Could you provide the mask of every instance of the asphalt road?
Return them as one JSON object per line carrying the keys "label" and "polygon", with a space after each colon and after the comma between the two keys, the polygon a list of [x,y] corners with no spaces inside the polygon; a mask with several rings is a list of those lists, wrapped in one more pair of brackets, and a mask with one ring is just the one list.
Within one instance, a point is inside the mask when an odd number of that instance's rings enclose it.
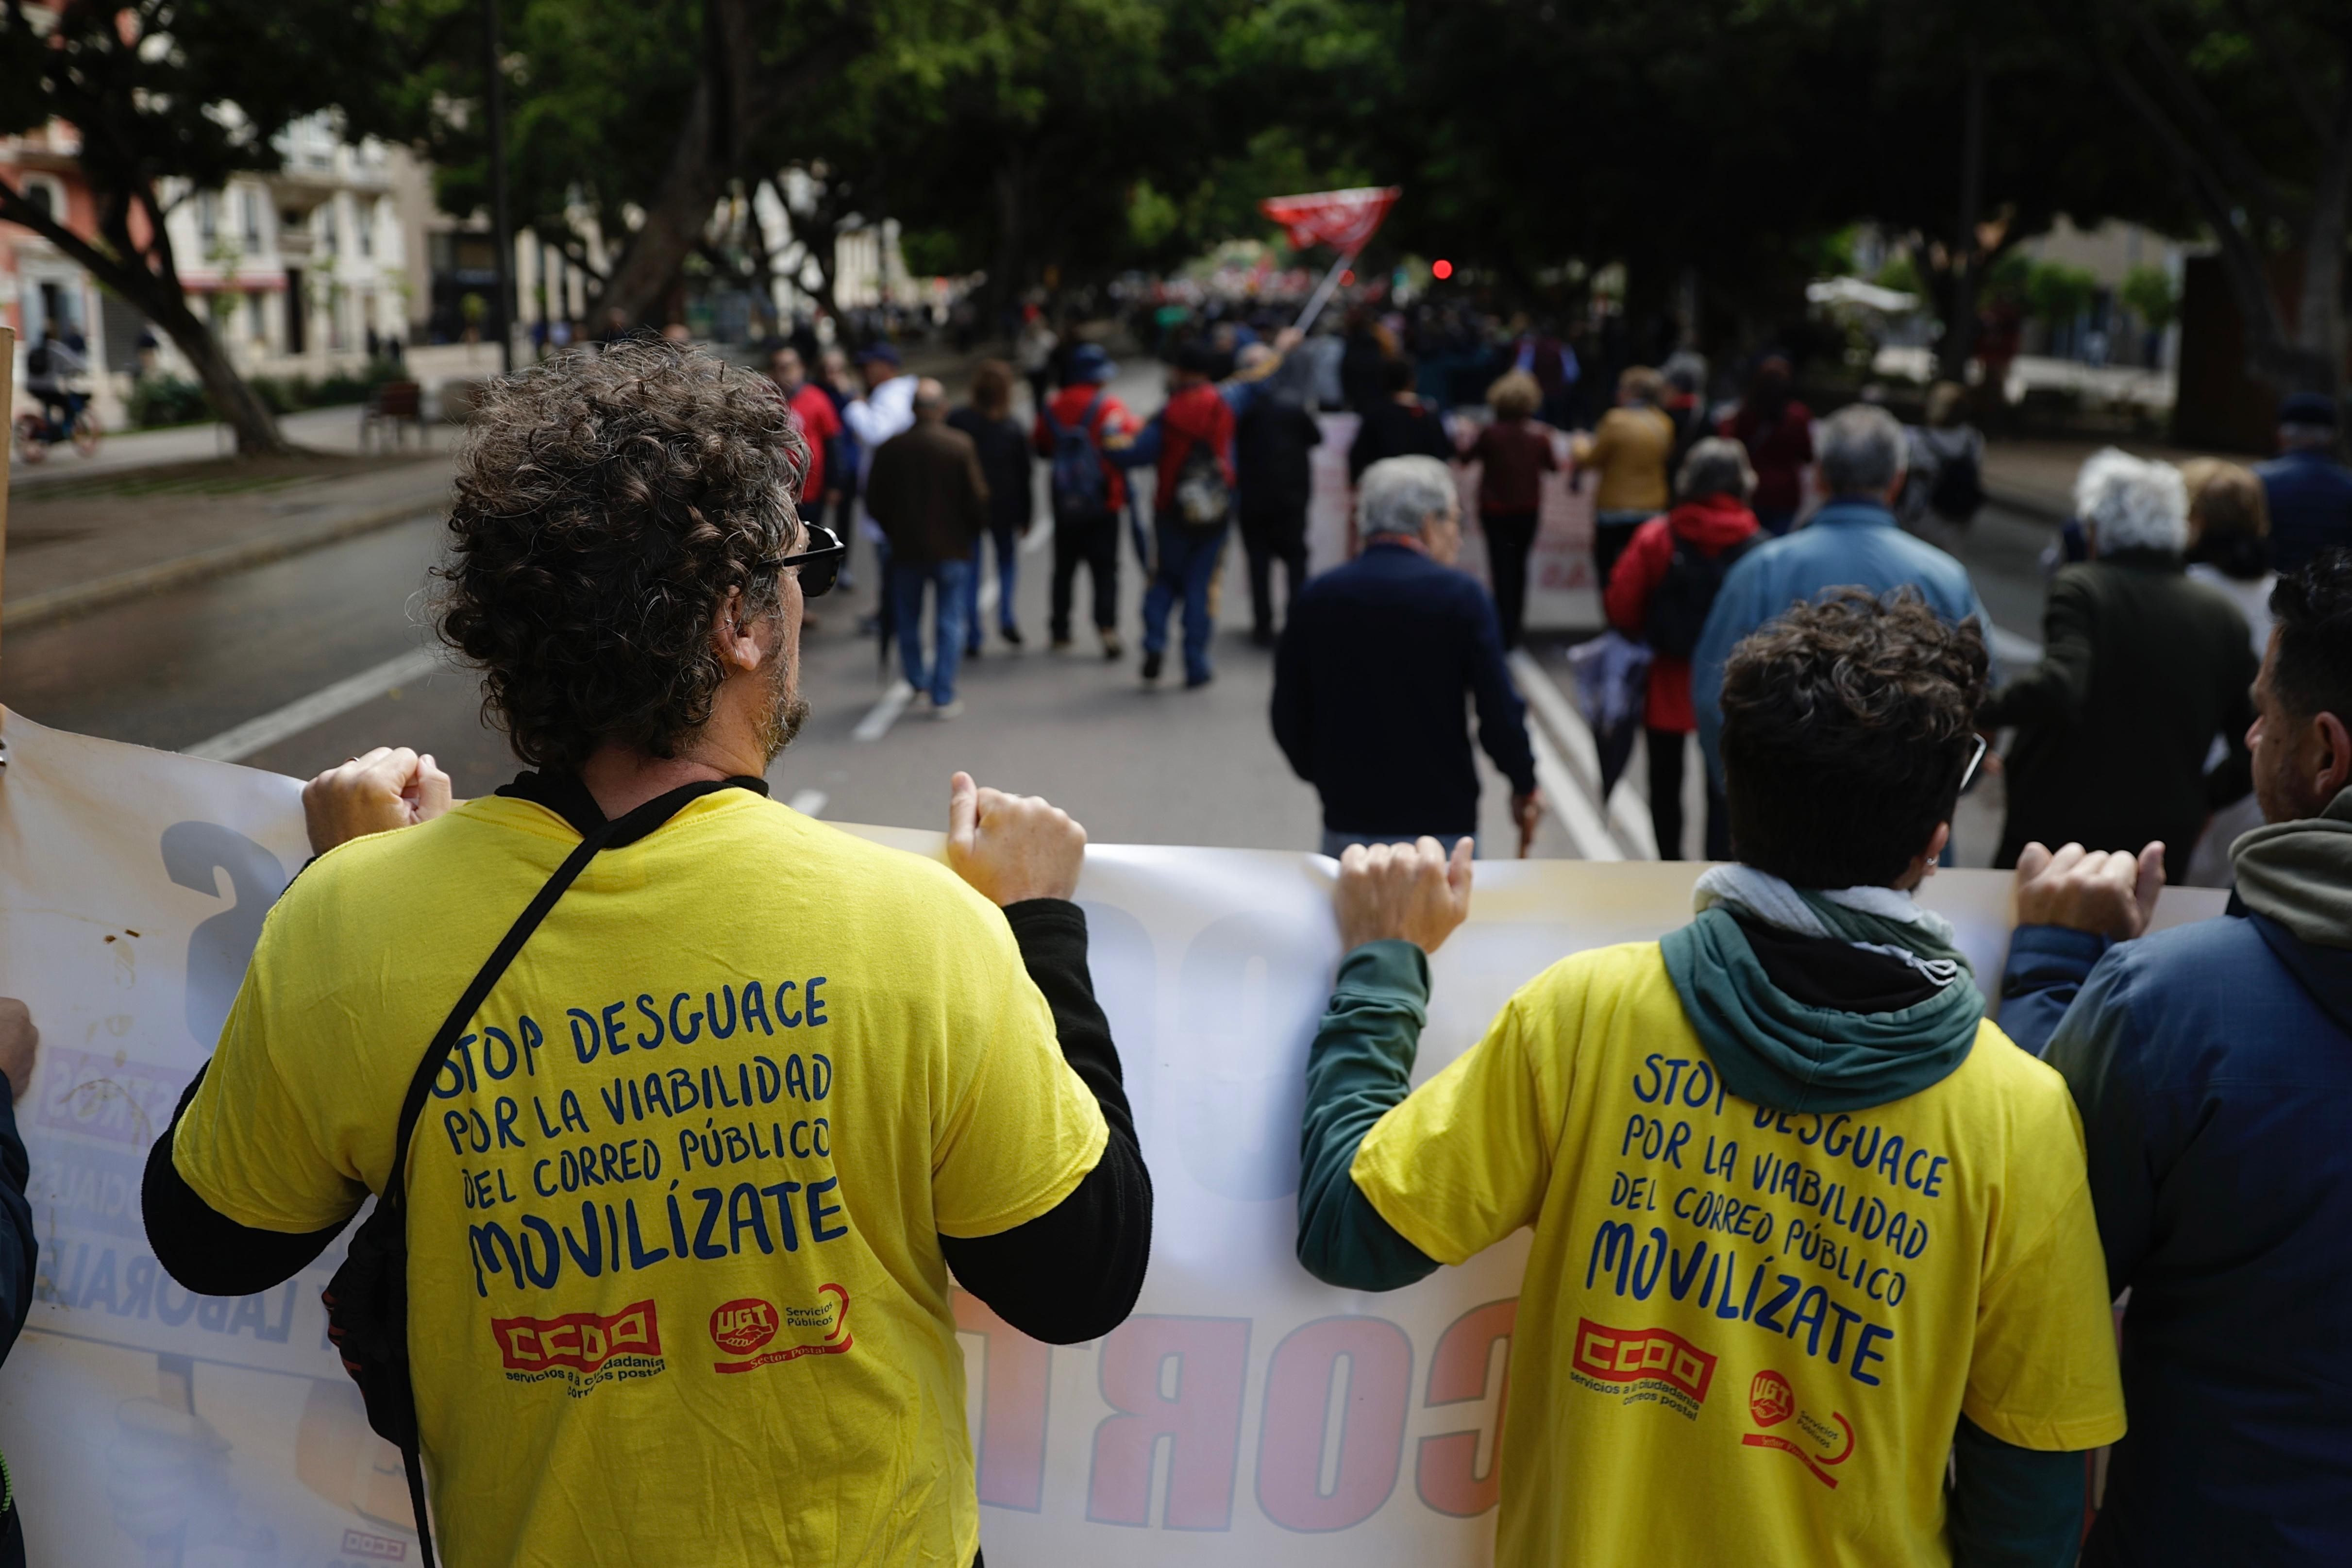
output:
{"label": "asphalt road", "polygon": [[[814,710],[801,738],[771,772],[776,794],[829,818],[910,826],[942,824],[949,773],[961,767],[996,787],[1046,795],[1084,820],[1097,841],[1311,849],[1320,823],[1314,792],[1292,775],[1266,730],[1272,656],[1248,644],[1246,593],[1238,542],[1228,545],[1214,684],[1188,692],[1173,676],[1149,689],[1137,677],[1141,576],[1130,551],[1120,561],[1127,658],[1108,664],[1082,639],[1078,653],[1044,651],[1049,551],[1042,527],[1024,556],[1016,606],[1028,646],[1013,650],[991,630],[984,656],[965,665],[962,719],[940,722],[912,703],[882,730],[876,710],[896,677],[856,624],[873,601],[871,574],[821,603],[803,647],[803,688]],[[435,753],[467,795],[491,790],[520,766],[482,720],[475,679],[431,658],[428,570],[438,548],[438,525],[419,521],[6,638],[0,664],[0,701],[45,724],[173,751],[191,748],[356,677],[373,696],[312,723],[299,708],[273,728],[285,731],[239,761],[305,777],[375,743],[409,744]],[[2042,586],[2036,558],[2053,530],[2039,520],[1988,509],[1960,546],[1999,624],[2029,638],[2038,635]],[[1998,784],[1966,802],[1958,835],[1963,863],[1984,864],[1998,824]],[[1481,839],[1507,854],[1507,786],[1487,770]],[[1575,842],[1559,821],[1547,819],[1536,853],[1570,856]],[[1118,389],[1146,410],[1159,402],[1141,375]]]}

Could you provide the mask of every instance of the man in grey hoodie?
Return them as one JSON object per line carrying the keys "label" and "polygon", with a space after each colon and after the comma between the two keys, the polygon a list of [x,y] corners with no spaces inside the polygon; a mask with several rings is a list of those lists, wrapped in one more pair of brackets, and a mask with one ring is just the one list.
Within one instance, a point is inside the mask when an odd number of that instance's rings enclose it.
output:
{"label": "man in grey hoodie", "polygon": [[2092,1189],[2111,1283],[2131,1294],[2122,1324],[2123,1369],[2134,1429],[2114,1451],[2102,1510],[2084,1552],[2084,1564],[2341,1564],[2352,1561],[2352,551],[2333,550],[2280,582],[2271,602],[2276,623],[2253,693],[2257,717],[2248,735],[2256,795],[2267,823],[2234,844],[2237,891],[2227,916],[2141,937],[2161,882],[2162,843],[2134,855],[2031,846],[2019,860],[2018,926],[2006,965],[2002,1025],[2063,1074],[2085,1124]]}
{"label": "man in grey hoodie", "polygon": [[1312,1273],[1352,1289],[1396,1289],[1530,1226],[1534,1233],[1512,1336],[1496,1562],[1506,1564],[1751,1562],[1903,1565],[2068,1563],[2081,1532],[2085,1450],[2116,1440],[2125,1426],[2112,1324],[2077,1117],[2059,1075],[2012,1046],[1991,1023],[1950,926],[1911,898],[1946,845],[1953,805],[1985,749],[1973,726],[1988,664],[1977,625],[1944,621],[1915,593],[1887,603],[1858,589],[1790,612],[1735,648],[1724,676],[1722,739],[1735,863],[1699,879],[1696,920],[1663,939],[1570,955],[1523,987],[1475,1046],[1417,1090],[1407,1091],[1429,994],[1428,955],[1467,914],[1470,864],[1435,843],[1348,850],[1337,896],[1346,955],[1307,1066],[1297,1254]]}

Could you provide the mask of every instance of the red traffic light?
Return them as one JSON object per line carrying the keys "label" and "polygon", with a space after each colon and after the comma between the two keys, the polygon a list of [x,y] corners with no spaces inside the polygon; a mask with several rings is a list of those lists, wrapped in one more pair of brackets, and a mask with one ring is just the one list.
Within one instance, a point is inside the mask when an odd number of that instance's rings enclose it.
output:
{"label": "red traffic light", "polygon": [[1453,275],[1454,267],[1450,260],[1440,258],[1432,263],[1431,269],[1433,277],[1438,280],[1445,280]]}

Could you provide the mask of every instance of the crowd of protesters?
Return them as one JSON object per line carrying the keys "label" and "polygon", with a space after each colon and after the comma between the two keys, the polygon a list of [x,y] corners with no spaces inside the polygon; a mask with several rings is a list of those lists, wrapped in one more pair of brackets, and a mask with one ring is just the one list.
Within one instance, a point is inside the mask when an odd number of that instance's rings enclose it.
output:
{"label": "crowd of protesters", "polygon": [[[1277,660],[1276,734],[1324,797],[1342,957],[1305,1068],[1295,1247],[1307,1272],[1351,1291],[1394,1290],[1531,1230],[1512,1341],[1496,1561],[2312,1565],[2352,1560],[2352,479],[2323,443],[2333,404],[2289,400],[2281,462],[2256,470],[2098,454],[2078,478],[2083,559],[2057,572],[2041,658],[2002,678],[1966,572],[1900,526],[1916,439],[1868,405],[1804,422],[1819,512],[1776,537],[1753,425],[1691,439],[1609,574],[1610,621],[1659,645],[1644,719],[1655,736],[1706,735],[1716,865],[1696,881],[1694,919],[1661,938],[1568,955],[1528,980],[1469,1052],[1413,1088],[1436,952],[1472,908],[1465,700],[1526,823],[1539,801],[1492,598],[1458,571],[1460,489],[1441,455],[1391,454],[1364,468],[1360,555],[1296,589]],[[1170,529],[1231,511],[1229,447],[1281,393],[1272,364],[1236,399],[1206,353],[1181,350],[1171,418],[1111,426],[1092,359],[1028,428],[1011,416],[1012,366],[983,367],[969,411],[880,354],[827,426],[795,350],[762,382],[685,346],[646,340],[494,385],[459,470],[439,629],[484,676],[487,710],[530,769],[485,799],[457,804],[432,758],[381,747],[313,780],[302,797],[316,858],[272,911],[216,1048],[148,1153],[142,1211],[157,1261],[192,1291],[244,1296],[291,1279],[339,1237],[372,1193],[399,1195],[356,1236],[393,1274],[373,1335],[329,1300],[373,1426],[402,1441],[446,1561],[981,1563],[951,1278],[1016,1329],[1057,1344],[1099,1338],[1133,1310],[1149,1259],[1152,1186],[1074,900],[1087,840],[1064,812],[950,778],[945,868],[839,834],[766,798],[765,773],[803,724],[799,637],[846,552],[813,517],[860,483],[884,524],[906,658],[933,683],[964,647],[971,541],[1027,524],[992,499],[1041,445],[1097,468],[1054,480],[1101,502],[1128,467],[1076,426],[1149,448]],[[499,1086],[436,1071],[450,1051],[617,972],[672,974],[747,1010],[698,1050],[750,1078],[753,1034],[822,955],[788,1022],[826,1026],[831,1124],[857,1133],[808,1156],[751,1145],[721,1247],[629,1212],[630,1270],[582,1263],[557,1321],[489,1315],[555,1310],[556,1241],[498,1252],[463,1162],[386,1139],[423,1104],[487,1127]],[[511,1326],[693,1318],[724,1297],[824,1301],[790,1323],[803,1380],[709,1377],[634,1405],[514,1377],[481,1349]],[[2016,921],[1993,1005],[1949,923],[1919,904],[1997,725],[2018,731],[2008,762]],[[1738,1131],[1719,1173],[1763,1170],[1824,1233],[1766,1241],[1746,1203],[1659,1215],[1624,1189],[1627,1152],[1685,1109]],[[27,1314],[38,1253],[15,1118],[40,1040],[23,1004],[0,997],[0,1355]],[[2160,889],[2212,805],[2244,789],[2257,811],[2228,852],[2237,895],[2224,916],[2152,931]],[[569,1100],[599,1083],[587,1048],[533,1058],[539,1091]],[[1499,453],[1550,392],[1526,370],[1496,389]],[[1701,1345],[1719,1401],[1679,1370],[1638,1399],[1626,1382]],[[1523,477],[1504,456],[1480,511],[1510,517]],[[1182,551],[1155,582],[1164,618],[1200,569]],[[641,1483],[646,1453],[699,1479],[689,1496]],[[1387,832],[1399,758],[1423,832]],[[15,1488],[0,1502],[0,1562],[23,1560]],[[1267,471],[1292,475],[1304,432],[1274,427]],[[2087,1539],[2085,1453],[2112,1446]],[[1656,381],[1619,405],[1682,424]]]}

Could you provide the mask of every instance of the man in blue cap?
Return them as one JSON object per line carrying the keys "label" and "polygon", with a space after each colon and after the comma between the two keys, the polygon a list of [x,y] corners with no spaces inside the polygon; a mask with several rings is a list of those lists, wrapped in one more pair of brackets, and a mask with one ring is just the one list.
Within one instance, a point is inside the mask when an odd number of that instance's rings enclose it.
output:
{"label": "man in blue cap", "polygon": [[1071,616],[1076,569],[1084,563],[1092,577],[1093,616],[1106,660],[1117,661],[1124,652],[1118,626],[1118,518],[1127,503],[1125,477],[1109,454],[1133,442],[1136,424],[1129,411],[1107,388],[1118,368],[1097,344],[1079,343],[1067,355],[1064,386],[1041,406],[1033,436],[1036,451],[1053,462],[1050,487],[1054,521],[1050,629],[1054,651],[1067,651],[1071,645]]}
{"label": "man in blue cap", "polygon": [[2272,564],[2282,576],[2298,571],[2324,549],[2352,545],[2352,473],[2337,456],[2338,412],[2334,399],[2324,394],[2305,392],[2292,395],[2280,405],[2278,436],[2282,456],[2255,468],[2263,484],[2270,516]]}

